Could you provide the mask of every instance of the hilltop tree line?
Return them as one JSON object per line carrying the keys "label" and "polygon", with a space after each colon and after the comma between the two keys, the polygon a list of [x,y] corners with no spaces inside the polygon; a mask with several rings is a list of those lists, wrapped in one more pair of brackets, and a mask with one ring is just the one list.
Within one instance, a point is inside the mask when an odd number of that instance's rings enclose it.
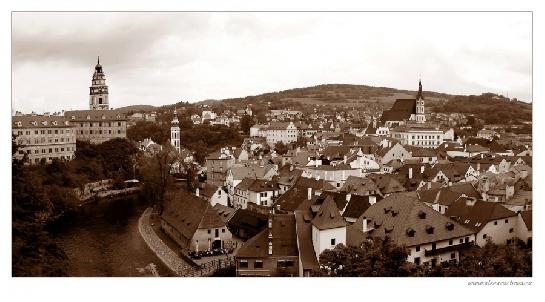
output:
{"label": "hilltop tree line", "polygon": [[472,114],[477,118],[484,120],[486,124],[516,124],[532,120],[532,105],[527,103],[521,102],[515,99],[511,100],[500,95],[489,93],[485,93],[478,96],[474,95],[464,96],[456,96],[450,99],[444,104],[435,106],[435,112],[442,112],[455,113],[453,112]]}

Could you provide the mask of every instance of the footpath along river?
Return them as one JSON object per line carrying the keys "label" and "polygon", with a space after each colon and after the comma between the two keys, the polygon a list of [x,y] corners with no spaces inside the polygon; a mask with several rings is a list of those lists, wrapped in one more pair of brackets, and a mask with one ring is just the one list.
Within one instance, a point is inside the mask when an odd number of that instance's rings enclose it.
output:
{"label": "footpath along river", "polygon": [[138,231],[138,220],[140,216],[149,205],[132,197],[125,197],[121,199],[104,201],[93,204],[85,205],[80,211],[70,214],[50,227],[51,235],[68,256],[68,272],[70,276],[86,276],[93,277],[114,276],[118,277],[139,276],[150,276],[141,272],[141,269],[154,263],[160,276],[172,276],[171,272],[147,246]]}

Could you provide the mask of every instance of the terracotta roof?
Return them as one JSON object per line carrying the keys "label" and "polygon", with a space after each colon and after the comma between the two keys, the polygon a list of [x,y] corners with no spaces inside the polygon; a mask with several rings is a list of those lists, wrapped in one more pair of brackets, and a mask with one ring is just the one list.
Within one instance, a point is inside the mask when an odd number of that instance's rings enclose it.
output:
{"label": "terracotta roof", "polygon": [[319,196],[326,198],[329,196],[331,196],[336,205],[338,210],[341,211],[344,209],[347,203],[346,196],[348,194],[337,192],[325,191]]}
{"label": "terracotta roof", "polygon": [[477,232],[478,232],[489,222],[495,220],[516,216],[517,214],[507,209],[499,203],[495,202],[480,201],[468,202],[464,199],[461,199],[456,202],[447,209],[445,216],[449,217],[463,225]]}
{"label": "terracotta roof", "polygon": [[163,212],[161,218],[177,229],[185,239],[191,239],[197,229],[204,229],[222,227],[226,225],[222,218],[218,213],[219,208],[213,208],[208,201],[199,198],[185,191],[179,191],[175,192],[169,192],[165,197],[165,203]]}
{"label": "terracotta roof", "polygon": [[[255,236],[250,239],[240,248],[235,253],[235,257],[246,258],[262,258],[284,256],[298,256],[297,239],[295,221],[295,216],[292,214],[274,214],[272,220],[272,229],[266,228]],[[269,255],[269,229],[272,236],[272,255]]]}
{"label": "terracotta roof", "polygon": [[266,226],[268,217],[266,215],[245,209],[237,209],[234,213],[231,219],[229,220],[228,225],[231,228],[243,229],[251,236],[252,236],[262,231]]}
{"label": "terracotta roof", "polygon": [[[82,121],[91,120],[95,121],[108,120],[113,120],[118,121],[127,120],[126,114],[121,111],[115,110],[77,110],[73,111],[65,111],[65,116],[67,120]],[[89,119],[86,118],[89,116]]]}
{"label": "terracotta roof", "polygon": [[363,224],[363,219],[367,219],[368,229],[373,229],[367,233],[374,237],[382,237],[389,236],[397,245],[414,246],[454,238],[466,236],[473,234],[471,230],[466,228],[435,211],[414,197],[406,193],[399,193],[390,195],[381,201],[369,207],[357,221],[352,225],[362,230]]}
{"label": "terracotta roof", "polygon": [[387,194],[407,191],[401,184],[393,175],[389,174],[369,174],[367,177],[374,181],[377,186],[382,194]]}
{"label": "terracotta roof", "polygon": [[314,270],[319,269],[319,264],[317,260],[313,245],[312,236],[312,227],[311,223],[312,215],[310,211],[306,210],[307,211],[295,211],[296,228],[298,248],[299,252],[299,258],[302,264],[303,270]]}
{"label": "terracotta roof", "polygon": [[521,212],[521,216],[528,230],[531,231],[532,229],[532,210],[527,210],[529,211],[523,211]]}
{"label": "terracotta roof", "polygon": [[345,221],[340,214],[336,204],[331,196],[328,196],[322,204],[319,209],[315,217],[311,220],[312,225],[321,230],[338,228],[347,226]]}
{"label": "terracotta roof", "polygon": [[389,110],[383,112],[380,121],[384,123],[384,122],[389,121],[401,121],[408,120],[412,114],[416,114],[416,99],[397,99],[393,105]]}
{"label": "terracotta roof", "polygon": [[[12,129],[23,128],[59,128],[76,127],[68,123],[70,121],[63,116],[54,116],[32,115],[25,115],[21,116],[12,116]],[[18,122],[20,122],[22,126],[18,126]]]}
{"label": "terracotta roof", "polygon": [[308,200],[308,188],[300,186],[294,186],[280,196],[274,204],[275,207],[280,206],[281,210],[287,211],[291,211],[307,209],[319,198],[316,196],[314,190],[312,191],[312,195],[310,200]]}
{"label": "terracotta roof", "polygon": [[[371,205],[369,202],[369,196],[364,196],[352,195],[344,211],[343,216],[343,217],[348,218],[359,218]],[[376,196],[376,202],[380,201],[382,199],[380,196]]]}
{"label": "terracotta roof", "polygon": [[361,195],[367,195],[367,192],[374,192],[379,190],[379,189],[375,182],[369,178],[363,177],[349,176],[346,180],[343,186],[340,190],[342,192]]}

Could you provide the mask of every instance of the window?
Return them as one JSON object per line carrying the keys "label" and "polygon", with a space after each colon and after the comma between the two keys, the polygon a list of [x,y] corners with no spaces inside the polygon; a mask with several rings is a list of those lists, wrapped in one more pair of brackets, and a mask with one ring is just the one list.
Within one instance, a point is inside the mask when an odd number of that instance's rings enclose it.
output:
{"label": "window", "polygon": [[461,239],[463,238],[459,239],[459,243],[462,244],[463,243],[463,239]]}
{"label": "window", "polygon": [[497,225],[499,223],[496,221],[494,221],[494,225]]}
{"label": "window", "polygon": [[432,243],[432,250],[436,250],[436,243]]}
{"label": "window", "polygon": [[509,233],[513,233],[514,231],[513,227],[512,229],[511,227],[509,230]]}
{"label": "window", "polygon": [[420,265],[420,257],[415,257],[414,259],[414,263],[417,265]]}
{"label": "window", "polygon": [[263,268],[263,261],[259,260],[256,260],[254,264],[254,268]]}
{"label": "window", "polygon": [[482,238],[485,239],[487,238],[487,234],[483,234]]}
{"label": "window", "polygon": [[505,223],[507,224],[509,222],[508,219],[505,219]]}
{"label": "window", "polygon": [[248,264],[247,260],[241,260],[239,264],[239,267],[242,268],[248,268]]}
{"label": "window", "polygon": [[469,243],[469,237],[466,237],[465,239],[465,243]]}
{"label": "window", "polygon": [[334,246],[335,246],[336,240],[334,237],[332,240],[331,238],[331,245]]}
{"label": "window", "polygon": [[211,234],[211,230],[209,228],[208,230],[208,234]]}
{"label": "window", "polygon": [[453,240],[449,240],[449,245],[453,245]]}
{"label": "window", "polygon": [[294,265],[294,261],[292,260],[286,260],[286,267],[293,267]]}
{"label": "window", "polygon": [[455,259],[456,257],[455,253],[451,253],[451,259]]}
{"label": "window", "polygon": [[419,252],[420,250],[420,246],[416,246],[415,250],[417,251],[415,252]]}
{"label": "window", "polygon": [[225,233],[225,228],[222,228],[222,233]]}

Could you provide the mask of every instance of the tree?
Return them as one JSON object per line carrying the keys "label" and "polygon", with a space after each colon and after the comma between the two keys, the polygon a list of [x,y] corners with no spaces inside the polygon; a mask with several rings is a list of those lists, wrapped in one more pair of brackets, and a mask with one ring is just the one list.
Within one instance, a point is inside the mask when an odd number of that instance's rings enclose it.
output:
{"label": "tree", "polygon": [[507,245],[495,245],[492,241],[488,240],[484,247],[480,247],[475,245],[466,250],[461,252],[459,263],[444,263],[434,268],[421,267],[418,275],[423,276],[445,276],[468,277],[527,277],[532,276],[532,254],[531,250],[525,248],[523,243],[515,243]]}
{"label": "tree", "polygon": [[286,154],[288,152],[288,148],[282,141],[278,141],[274,146],[274,150],[275,150],[277,154],[282,155]]}
{"label": "tree", "polygon": [[168,124],[160,125],[156,123],[152,122],[144,121],[138,121],[135,125],[128,128],[127,131],[127,138],[136,142],[138,142],[148,138],[151,138],[155,143],[162,144],[167,142],[170,137],[170,132]]}
{"label": "tree", "polygon": [[245,115],[241,118],[240,123],[240,127],[244,134],[249,134],[251,128],[254,122],[251,116],[247,115]]}
{"label": "tree", "polygon": [[168,187],[172,184],[171,168],[176,162],[181,160],[178,153],[175,150],[171,144],[167,143],[162,146],[162,150],[151,157],[143,159],[141,174],[145,183],[144,188],[145,192],[150,198],[154,205],[159,207],[160,214],[162,214],[164,197]]}
{"label": "tree", "polygon": [[384,277],[409,276],[412,265],[406,261],[408,254],[407,250],[403,247],[398,246],[393,243],[389,237],[383,238],[374,238],[365,240],[360,246],[346,246],[342,244],[337,245],[334,249],[329,249],[322,252],[319,258],[320,270],[313,273],[316,276],[363,277]]}

